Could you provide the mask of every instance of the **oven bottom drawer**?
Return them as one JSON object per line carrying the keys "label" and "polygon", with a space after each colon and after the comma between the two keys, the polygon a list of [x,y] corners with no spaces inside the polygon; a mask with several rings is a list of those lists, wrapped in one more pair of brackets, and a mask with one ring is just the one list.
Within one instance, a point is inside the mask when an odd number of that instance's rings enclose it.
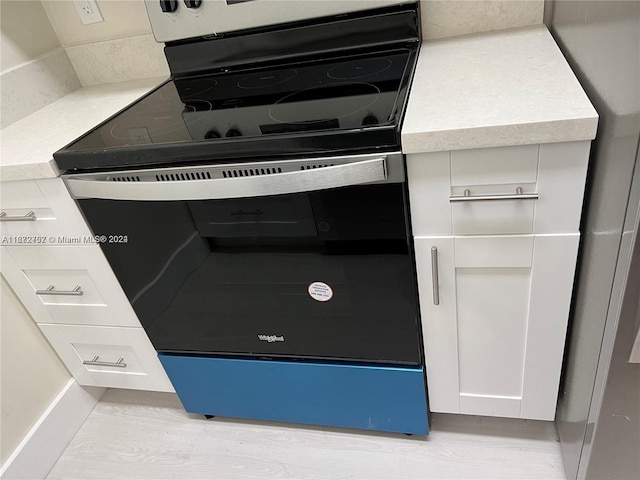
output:
{"label": "oven bottom drawer", "polygon": [[185,409],[191,413],[362,429],[417,434],[428,434],[427,405],[423,369],[419,367],[392,367],[258,360],[194,357],[161,353],[159,357],[172,382]]}

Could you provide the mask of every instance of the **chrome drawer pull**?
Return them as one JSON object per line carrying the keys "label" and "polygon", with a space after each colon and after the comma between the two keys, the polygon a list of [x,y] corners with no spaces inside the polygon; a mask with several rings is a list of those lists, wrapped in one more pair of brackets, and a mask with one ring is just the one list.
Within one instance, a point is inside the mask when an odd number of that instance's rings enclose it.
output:
{"label": "chrome drawer pull", "polygon": [[438,260],[438,252],[437,247],[431,247],[431,256],[432,278],[433,304],[437,306],[440,302],[439,301],[439,283]]}
{"label": "chrome drawer pull", "polygon": [[80,285],[77,285],[74,289],[69,291],[59,290],[55,290],[54,284],[50,284],[46,290],[35,290],[36,295],[64,295],[81,296],[85,293],[82,290]]}
{"label": "chrome drawer pull", "polygon": [[128,364],[124,363],[124,358],[120,357],[117,362],[109,362],[99,361],[99,356],[96,354],[92,360],[84,360],[82,363],[85,365],[100,366],[111,367],[126,368]]}
{"label": "chrome drawer pull", "polygon": [[26,214],[22,216],[19,215],[15,216],[9,216],[4,212],[0,212],[0,222],[14,222],[29,221],[33,221],[38,220],[34,212],[30,211]]}
{"label": "chrome drawer pull", "polygon": [[450,202],[460,202],[483,201],[517,200],[534,200],[539,198],[539,195],[536,193],[524,194],[521,187],[516,187],[516,194],[483,195],[472,196],[469,189],[464,189],[464,196],[450,196]]}

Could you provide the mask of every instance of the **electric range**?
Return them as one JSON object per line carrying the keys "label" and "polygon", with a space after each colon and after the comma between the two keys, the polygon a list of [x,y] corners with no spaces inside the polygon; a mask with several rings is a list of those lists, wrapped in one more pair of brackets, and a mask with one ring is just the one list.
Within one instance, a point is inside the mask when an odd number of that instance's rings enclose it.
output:
{"label": "electric range", "polygon": [[[164,42],[172,77],[149,93],[53,155],[94,234],[123,240],[100,245],[188,412],[421,434],[428,433],[425,374],[404,161],[401,151],[400,129],[419,46],[419,16],[415,1],[315,2],[311,0],[227,2],[225,11],[221,2],[146,2],[155,35]],[[238,31],[220,28],[220,17],[227,15],[228,24],[244,27]]]}

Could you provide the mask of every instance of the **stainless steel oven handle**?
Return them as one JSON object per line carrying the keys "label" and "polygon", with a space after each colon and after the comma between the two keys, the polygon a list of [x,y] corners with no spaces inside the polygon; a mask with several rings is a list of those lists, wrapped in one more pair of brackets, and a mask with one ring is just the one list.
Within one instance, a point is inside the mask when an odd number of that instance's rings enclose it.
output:
{"label": "stainless steel oven handle", "polygon": [[216,179],[173,181],[115,182],[115,181],[86,179],[71,176],[67,177],[67,185],[74,198],[89,198],[140,201],[191,200],[222,199],[252,197],[305,192],[382,181],[387,178],[386,157],[381,157],[321,168],[265,175]]}

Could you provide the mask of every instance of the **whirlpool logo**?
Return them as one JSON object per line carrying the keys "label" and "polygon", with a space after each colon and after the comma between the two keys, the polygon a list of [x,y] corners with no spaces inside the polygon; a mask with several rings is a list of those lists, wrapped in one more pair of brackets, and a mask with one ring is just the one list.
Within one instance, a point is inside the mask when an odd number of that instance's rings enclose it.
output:
{"label": "whirlpool logo", "polygon": [[269,343],[279,342],[283,342],[285,341],[284,336],[270,335],[259,334],[257,336],[260,341],[265,341]]}

